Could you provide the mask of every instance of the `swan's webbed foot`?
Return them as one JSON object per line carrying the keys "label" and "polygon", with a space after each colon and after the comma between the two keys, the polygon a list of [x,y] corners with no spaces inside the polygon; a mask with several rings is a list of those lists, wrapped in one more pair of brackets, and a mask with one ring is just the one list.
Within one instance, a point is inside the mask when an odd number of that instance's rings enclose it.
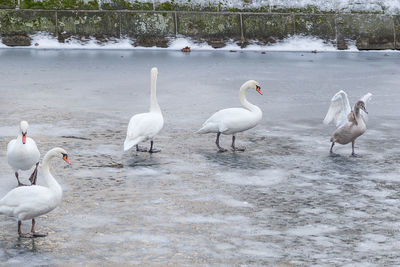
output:
{"label": "swan's webbed foot", "polygon": [[353,152],[351,154],[352,157],[361,157],[359,155]]}
{"label": "swan's webbed foot", "polygon": [[35,185],[36,184],[38,169],[39,163],[40,162],[36,163],[36,165],[35,169],[31,175],[29,179],[29,180],[31,183],[31,185]]}
{"label": "swan's webbed foot", "polygon": [[245,151],[245,147],[236,147],[235,144],[235,140],[236,138],[234,134],[232,137],[232,142],[231,146],[233,151]]}
{"label": "swan's webbed foot", "polygon": [[35,220],[33,217],[32,222],[31,233],[32,237],[44,237],[48,235],[47,233],[43,233],[37,232],[35,230]]}
{"label": "swan's webbed foot", "polygon": [[[18,222],[18,234],[20,238],[33,238],[33,234],[31,233],[22,233],[21,229],[21,225],[22,223],[19,219]],[[34,229],[34,224],[33,224],[32,228],[33,227],[32,229]],[[32,221],[34,222],[34,220]]]}
{"label": "swan's webbed foot", "polygon": [[245,151],[246,148],[244,147],[232,147],[232,150],[235,151],[241,151],[241,152]]}
{"label": "swan's webbed foot", "polygon": [[151,149],[147,152],[152,153],[157,153],[162,151],[159,149],[151,148],[153,149]]}
{"label": "swan's webbed foot", "polygon": [[137,144],[136,146],[136,151],[139,152],[148,152],[148,150],[146,148],[138,146]]}
{"label": "swan's webbed foot", "polygon": [[162,150],[153,148],[153,141],[151,141],[150,144],[150,148],[148,152],[151,153],[155,153],[162,152],[160,151]]}
{"label": "swan's webbed foot", "polygon": [[31,233],[19,233],[19,237],[22,238],[34,238],[34,235]]}
{"label": "swan's webbed foot", "polygon": [[228,150],[224,148],[220,147],[217,148],[219,148],[218,153],[221,153],[229,151]]}
{"label": "swan's webbed foot", "polygon": [[49,234],[47,233],[35,232],[31,232],[32,236],[35,237],[45,237]]}

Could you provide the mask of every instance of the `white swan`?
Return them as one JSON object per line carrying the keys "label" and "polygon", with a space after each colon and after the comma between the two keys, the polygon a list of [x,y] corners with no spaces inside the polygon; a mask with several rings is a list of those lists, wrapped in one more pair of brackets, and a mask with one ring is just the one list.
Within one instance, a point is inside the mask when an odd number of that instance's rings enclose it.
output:
{"label": "white swan", "polygon": [[[44,179],[47,185],[48,186],[41,186],[37,185],[17,187],[6,194],[0,201],[0,214],[4,214],[10,216],[17,217],[18,221],[18,233],[20,237],[25,237],[29,238],[31,237],[46,236],[47,234],[36,233],[34,229],[35,225],[35,218],[51,211],[57,207],[61,202],[62,196],[62,188],[54,178],[50,172],[49,167],[49,163],[52,158],[57,157],[61,158],[69,164],[67,153],[63,148],[54,148],[47,152],[43,160],[42,166]],[[31,233],[21,233],[21,221],[32,219]]]}
{"label": "white swan", "polygon": [[163,127],[164,122],[160,107],[159,107],[156,94],[156,83],[158,71],[155,67],[151,69],[151,85],[150,108],[150,112],[135,115],[130,119],[129,124],[127,130],[127,134],[126,139],[124,143],[124,151],[128,150],[132,147],[136,145],[136,151],[147,152],[147,149],[139,148],[138,143],[145,141],[150,140],[150,148],[148,152],[153,153],[161,151],[153,148],[153,140],[154,136],[158,134]]}
{"label": "white swan", "polygon": [[370,100],[373,94],[369,93],[365,95],[358,101],[356,103],[353,110],[351,110],[348,98],[346,93],[341,90],[332,97],[330,106],[326,115],[323,122],[326,124],[328,124],[333,121],[335,122],[337,129],[333,134],[331,140],[332,144],[330,149],[330,153],[333,153],[333,147],[336,142],[343,145],[352,142],[352,155],[355,156],[354,149],[355,140],[360,136],[366,131],[366,114],[368,113],[365,106]]}
{"label": "white swan", "polygon": [[242,85],[239,91],[240,102],[244,108],[230,108],[221,110],[215,113],[206,121],[198,132],[202,134],[207,133],[217,133],[216,144],[220,152],[228,151],[219,145],[219,138],[221,134],[229,135],[232,134],[232,144],[231,146],[234,151],[244,151],[244,148],[235,147],[235,134],[253,128],[258,124],[262,117],[262,112],[260,108],[248,102],[246,98],[246,93],[248,89],[254,89],[262,95],[259,83],[253,80],[249,80]]}
{"label": "white swan", "polygon": [[29,179],[32,184],[36,184],[37,170],[40,158],[40,153],[35,142],[32,138],[27,137],[27,133],[29,125],[26,121],[20,121],[20,131],[16,139],[11,140],[8,144],[7,149],[7,159],[9,164],[13,169],[18,182],[19,186],[23,184],[19,181],[18,170],[29,170],[32,166],[36,164],[35,170],[32,174]]}

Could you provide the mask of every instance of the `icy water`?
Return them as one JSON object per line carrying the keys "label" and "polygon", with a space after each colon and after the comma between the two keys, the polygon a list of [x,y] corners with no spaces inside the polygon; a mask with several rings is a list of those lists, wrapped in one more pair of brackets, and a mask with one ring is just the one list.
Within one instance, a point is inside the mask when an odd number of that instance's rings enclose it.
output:
{"label": "icy water", "polygon": [[[29,135],[35,139],[43,156],[52,147],[61,146],[69,152],[72,166],[67,166],[60,160],[54,160],[53,172],[65,191],[61,207],[37,220],[37,229],[49,232],[48,237],[29,240],[17,238],[16,219],[0,216],[0,262],[5,265],[16,264],[44,265],[128,264],[201,266],[276,265],[280,266],[315,265],[338,265],[379,266],[400,264],[400,178],[399,165],[400,57],[399,53],[319,53],[195,52],[189,53],[158,51],[0,50],[0,197],[16,186],[16,180],[6,160],[6,144],[17,135],[19,121],[24,119],[30,122]],[[248,100],[263,109],[263,120],[257,127],[237,136],[237,144],[248,148],[245,152],[217,153],[214,135],[198,135],[194,133],[212,113],[222,108],[240,106],[237,89],[248,79],[259,80],[264,96],[249,90]],[[331,97],[340,89],[347,90],[352,104],[367,91],[375,95],[367,108],[369,112],[368,130],[356,143],[357,157],[350,157],[351,145],[335,146],[338,157],[329,156],[330,136],[335,127],[321,124]],[[123,143],[129,118],[134,114],[147,111],[149,104],[150,70],[154,65],[159,68],[158,97],[165,119],[164,129],[155,140],[155,146],[163,151],[157,154],[123,152]],[[231,140],[229,136],[222,136],[222,145],[228,148]],[[28,220],[23,225],[26,232],[31,225]],[[22,172],[25,183],[30,172]]]}

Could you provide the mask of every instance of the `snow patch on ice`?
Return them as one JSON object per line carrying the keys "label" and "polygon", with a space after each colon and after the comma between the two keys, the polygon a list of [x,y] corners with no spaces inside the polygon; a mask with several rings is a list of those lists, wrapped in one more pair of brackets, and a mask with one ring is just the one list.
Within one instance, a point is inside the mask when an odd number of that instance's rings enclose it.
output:
{"label": "snow patch on ice", "polygon": [[222,180],[228,183],[239,185],[244,185],[265,186],[269,186],[281,183],[286,180],[286,174],[284,171],[276,169],[272,170],[271,169],[267,169],[258,172],[254,174],[249,174],[251,173],[244,174],[240,172],[226,172],[218,175]]}
{"label": "snow patch on ice", "polygon": [[99,232],[94,238],[95,242],[106,243],[119,243],[132,242],[137,241],[145,243],[152,243],[156,244],[169,243],[169,239],[166,237],[160,235],[146,234],[139,234],[125,233],[117,234],[119,233],[109,234],[104,234]]}
{"label": "snow patch on ice", "polygon": [[156,176],[160,174],[161,172],[158,170],[150,168],[142,167],[135,169],[131,171],[133,173],[137,176]]}
{"label": "snow patch on ice", "polygon": [[200,224],[205,224],[209,223],[213,224],[218,223],[225,223],[222,220],[210,217],[207,217],[199,215],[192,215],[194,216],[190,216],[179,218],[176,220],[183,223]]}
{"label": "snow patch on ice", "polygon": [[192,200],[197,201],[218,201],[230,207],[253,207],[253,205],[245,201],[242,201],[234,199],[232,196],[225,195],[221,195],[217,194],[219,195],[211,195],[204,197],[197,197],[194,199]]}
{"label": "snow patch on ice", "polygon": [[302,226],[297,228],[288,230],[287,233],[291,235],[302,236],[314,236],[335,231],[337,228],[333,226],[325,225],[305,225],[307,226]]}

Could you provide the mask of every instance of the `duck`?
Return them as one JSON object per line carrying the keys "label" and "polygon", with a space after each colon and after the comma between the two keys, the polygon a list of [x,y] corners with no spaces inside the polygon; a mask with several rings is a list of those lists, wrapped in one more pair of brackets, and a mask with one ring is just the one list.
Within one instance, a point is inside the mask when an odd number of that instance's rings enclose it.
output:
{"label": "duck", "polygon": [[[44,158],[41,166],[43,171],[43,175],[46,186],[36,185],[17,187],[7,193],[0,201],[0,214],[18,218],[18,235],[22,238],[42,237],[47,236],[47,233],[35,232],[35,218],[48,213],[60,205],[62,198],[62,188],[50,172],[50,161],[54,158],[60,158],[70,165],[67,152],[63,148],[56,147],[47,152]],[[21,229],[22,221],[26,220],[32,220],[31,233],[22,233]]]}
{"label": "duck", "polygon": [[[163,116],[159,105],[157,100],[156,91],[156,84],[158,72],[158,69],[155,67],[151,69],[151,83],[150,106],[150,111],[146,113],[142,113],[132,116],[128,124],[126,138],[124,142],[124,152],[130,149],[134,146],[136,146],[136,151],[143,152],[156,153],[162,151],[154,148],[154,144],[153,139],[161,130],[163,128],[164,122]],[[144,148],[138,147],[140,142],[148,141],[150,139],[150,149],[148,150]]]}
{"label": "duck", "polygon": [[19,177],[18,170],[28,170],[32,168],[32,166],[36,165],[34,170],[29,179],[32,184],[36,184],[37,174],[37,170],[39,165],[40,157],[40,153],[37,146],[35,141],[31,138],[27,136],[29,125],[27,121],[20,121],[20,130],[17,138],[10,141],[7,146],[7,159],[8,163],[13,169],[15,173],[15,176],[18,182],[18,186],[25,185],[20,182]]}
{"label": "duck", "polygon": [[260,94],[262,95],[260,84],[254,80],[248,80],[239,88],[239,98],[243,108],[231,108],[219,110],[206,120],[202,126],[197,132],[198,134],[217,133],[216,142],[215,142],[219,152],[225,152],[228,150],[220,146],[219,141],[221,134],[228,135],[232,135],[232,140],[231,147],[233,151],[244,151],[245,147],[235,147],[236,134],[250,129],[256,126],[262,120],[262,112],[259,107],[249,102],[246,98],[246,92],[250,89],[256,90]]}
{"label": "duck", "polygon": [[372,97],[372,93],[368,93],[355,103],[353,109],[351,109],[348,98],[347,93],[341,90],[332,97],[330,106],[326,115],[323,121],[324,124],[328,124],[334,122],[337,128],[333,133],[330,141],[331,143],[330,154],[334,154],[333,149],[335,143],[345,145],[351,142],[352,144],[352,156],[356,156],[354,148],[356,139],[365,133],[367,129],[366,122],[368,113],[366,109],[366,105]]}

